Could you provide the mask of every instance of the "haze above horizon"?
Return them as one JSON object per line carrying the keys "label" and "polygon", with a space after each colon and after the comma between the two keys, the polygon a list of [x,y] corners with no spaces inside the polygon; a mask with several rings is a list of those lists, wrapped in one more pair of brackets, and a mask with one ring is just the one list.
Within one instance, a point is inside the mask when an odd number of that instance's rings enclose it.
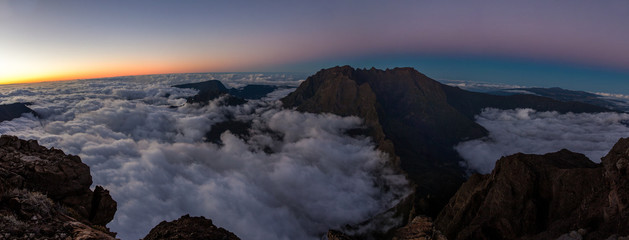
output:
{"label": "haze above horizon", "polygon": [[445,2],[413,1],[380,2],[376,1],[344,2],[323,1],[309,2],[277,1],[269,2],[247,1],[212,2],[206,1],[77,1],[0,0],[0,29],[4,30],[0,43],[0,83],[32,82],[150,74],[198,72],[311,72],[337,65],[385,68],[411,66],[436,79],[452,79],[547,87],[554,86],[583,90],[629,94],[629,30],[629,1],[588,2],[584,1],[533,1],[519,2],[481,1],[474,2],[460,1]]}

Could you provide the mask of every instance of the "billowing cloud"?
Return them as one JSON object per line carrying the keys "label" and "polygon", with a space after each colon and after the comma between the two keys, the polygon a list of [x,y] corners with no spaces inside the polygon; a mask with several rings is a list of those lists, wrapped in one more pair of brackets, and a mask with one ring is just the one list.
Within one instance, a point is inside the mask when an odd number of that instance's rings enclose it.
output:
{"label": "billowing cloud", "polygon": [[557,151],[564,148],[576,152],[582,153],[595,162],[600,162],[600,158],[604,156],[621,137],[629,137],[629,114],[621,113],[586,113],[576,114],[572,113],[562,114],[555,112],[540,112],[530,109],[500,110],[495,109],[484,109],[481,114],[475,120],[489,131],[489,137],[460,143],[455,148],[466,161],[462,164],[473,170],[483,173],[489,173],[494,167],[495,163],[501,156],[505,156],[520,152],[525,153],[540,154]]}
{"label": "billowing cloud", "polygon": [[[168,87],[183,82],[174,75],[150,76],[146,79],[124,78],[26,85],[21,85],[14,89],[0,89],[0,102],[26,101],[34,104],[30,106],[44,117],[40,119],[30,115],[0,124],[0,133],[38,140],[42,145],[62,149],[67,153],[79,155],[90,167],[95,184],[105,186],[119,204],[115,218],[108,226],[123,239],[137,239],[143,237],[154,226],[164,220],[173,220],[184,214],[201,215],[211,218],[216,225],[229,229],[244,239],[317,239],[328,229],[361,222],[387,209],[408,191],[406,179],[385,166],[388,157],[375,149],[370,139],[349,137],[343,134],[345,130],[360,126],[363,120],[353,117],[343,117],[327,114],[310,114],[281,109],[281,102],[275,100],[287,91],[271,94],[267,100],[253,101],[241,106],[220,106],[220,98],[206,106],[186,105],[184,97],[194,94],[193,90]],[[202,141],[213,124],[229,118],[253,123],[248,137],[245,141],[228,132],[221,134],[222,146]],[[255,75],[241,82],[266,78]]]}

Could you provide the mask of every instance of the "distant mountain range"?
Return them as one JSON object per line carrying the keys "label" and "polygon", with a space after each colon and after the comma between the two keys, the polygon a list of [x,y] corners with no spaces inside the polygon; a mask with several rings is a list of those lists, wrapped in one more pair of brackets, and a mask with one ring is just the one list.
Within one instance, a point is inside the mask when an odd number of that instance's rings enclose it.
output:
{"label": "distant mountain range", "polygon": [[592,93],[581,91],[575,91],[554,87],[552,88],[519,88],[505,89],[487,92],[489,94],[503,96],[508,96],[526,94],[541,96],[550,98],[561,101],[569,102],[569,101],[586,103],[589,104],[607,108],[618,111],[629,112],[629,100],[625,101],[618,99],[607,97]]}
{"label": "distant mountain range", "polygon": [[218,80],[211,80],[202,82],[177,85],[173,86],[179,88],[187,88],[199,90],[199,93],[187,99],[189,103],[197,103],[206,104],[208,101],[213,100],[221,96],[227,95],[226,104],[231,105],[238,105],[244,103],[248,99],[260,99],[279,88],[278,86],[266,85],[248,85],[242,88],[227,88]]}

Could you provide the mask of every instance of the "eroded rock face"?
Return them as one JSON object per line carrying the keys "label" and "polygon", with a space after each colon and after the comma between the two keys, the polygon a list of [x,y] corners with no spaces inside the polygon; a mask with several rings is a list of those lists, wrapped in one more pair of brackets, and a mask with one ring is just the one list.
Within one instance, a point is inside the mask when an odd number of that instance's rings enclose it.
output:
{"label": "eroded rock face", "polygon": [[601,196],[605,205],[602,218],[606,224],[599,226],[601,230],[609,232],[616,230],[623,230],[616,233],[623,236],[629,235],[629,158],[629,138],[624,138],[619,141],[605,157],[603,157],[601,163],[605,170],[603,175],[604,179],[603,184],[609,189],[606,195]]}
{"label": "eroded rock face", "polygon": [[440,231],[436,229],[432,221],[429,217],[421,216],[416,217],[404,227],[397,229],[394,233],[393,240],[428,240],[432,239],[437,240],[448,240]]}
{"label": "eroded rock face", "polygon": [[203,217],[190,217],[189,215],[185,215],[180,218],[171,222],[163,221],[150,231],[148,235],[143,240],[168,240],[189,239],[193,240],[197,239],[212,240],[239,240],[239,238],[234,234],[222,228],[216,227],[211,220]]}
{"label": "eroded rock face", "polygon": [[436,219],[437,226],[451,239],[554,239],[580,229],[579,237],[583,233],[583,239],[605,239],[615,234],[623,236],[629,234],[629,212],[627,205],[629,198],[629,185],[624,159],[629,159],[629,139],[621,139],[603,160],[601,164],[595,164],[583,155],[565,150],[543,155],[517,154],[501,158],[492,173],[487,175],[474,175],[463,185]]}
{"label": "eroded rock face", "polygon": [[82,162],[78,156],[66,155],[61,150],[44,148],[34,140],[25,141],[13,136],[2,135],[0,139],[0,219],[5,231],[9,231],[12,237],[25,236],[33,238],[55,238],[64,236],[76,239],[86,239],[90,236],[102,236],[90,239],[102,239],[111,238],[116,235],[108,231],[104,226],[113,219],[116,209],[116,203],[110,196],[108,191],[99,186],[92,192],[89,187],[92,183],[89,167]]}

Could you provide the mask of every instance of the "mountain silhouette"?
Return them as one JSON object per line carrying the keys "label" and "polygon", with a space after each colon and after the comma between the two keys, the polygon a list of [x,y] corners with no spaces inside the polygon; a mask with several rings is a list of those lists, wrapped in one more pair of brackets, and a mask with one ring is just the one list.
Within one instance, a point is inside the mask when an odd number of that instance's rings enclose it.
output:
{"label": "mountain silhouette", "polygon": [[357,116],[363,118],[367,127],[366,132],[373,140],[379,149],[389,154],[393,162],[404,170],[416,185],[416,193],[415,208],[421,213],[435,216],[466,178],[465,170],[458,164],[462,159],[452,147],[462,141],[487,136],[488,131],[474,121],[474,116],[487,107],[503,109],[522,108],[532,108],[540,111],[579,112],[602,112],[611,110],[605,108],[578,102],[564,102],[544,97],[529,95],[499,96],[481,93],[471,92],[442,84],[411,68],[399,68],[383,70],[375,69],[355,69],[349,66],[344,66],[321,70],[306,80],[292,93],[281,100],[286,108],[294,108],[299,111],[318,113],[332,113],[343,116]]}

